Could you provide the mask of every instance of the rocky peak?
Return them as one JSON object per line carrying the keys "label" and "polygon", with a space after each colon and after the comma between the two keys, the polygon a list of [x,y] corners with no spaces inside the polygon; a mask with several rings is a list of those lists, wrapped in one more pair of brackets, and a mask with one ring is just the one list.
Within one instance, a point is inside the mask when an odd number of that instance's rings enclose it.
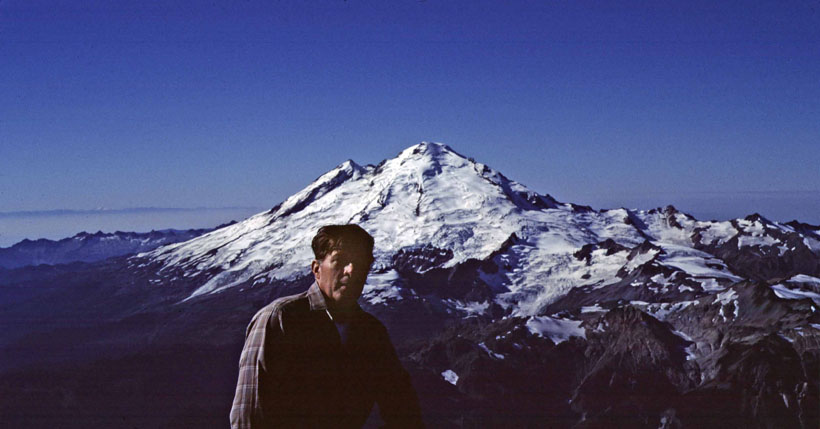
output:
{"label": "rocky peak", "polygon": [[766,218],[758,213],[754,213],[750,215],[749,215],[744,218],[744,220],[751,222],[759,222],[765,225],[765,224],[769,224],[773,223]]}
{"label": "rocky peak", "polygon": [[433,158],[436,158],[450,156],[456,156],[463,159],[467,158],[459,154],[447,145],[440,143],[424,141],[420,143],[409,147],[401,152],[400,153],[397,158],[402,159],[407,157],[418,156]]}

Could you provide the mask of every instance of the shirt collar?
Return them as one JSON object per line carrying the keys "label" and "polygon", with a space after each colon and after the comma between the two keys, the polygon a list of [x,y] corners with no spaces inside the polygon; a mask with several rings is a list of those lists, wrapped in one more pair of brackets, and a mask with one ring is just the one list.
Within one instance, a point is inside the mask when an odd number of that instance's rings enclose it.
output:
{"label": "shirt collar", "polygon": [[[307,291],[307,296],[311,311],[324,311],[332,321],[334,319],[328,308],[325,296],[320,289],[317,283],[314,281]],[[353,311],[353,315],[357,315],[361,310],[357,302]]]}
{"label": "shirt collar", "polygon": [[320,311],[325,311],[328,309],[326,301],[324,296],[316,282],[314,282],[309,288],[307,292],[307,297],[310,305],[310,309],[313,311],[319,310]]}

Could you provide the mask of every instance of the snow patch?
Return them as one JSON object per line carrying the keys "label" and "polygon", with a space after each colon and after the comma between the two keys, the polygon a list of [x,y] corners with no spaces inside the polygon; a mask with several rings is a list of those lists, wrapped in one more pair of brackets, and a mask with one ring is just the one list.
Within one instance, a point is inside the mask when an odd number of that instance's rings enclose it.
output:
{"label": "snow patch", "polygon": [[794,343],[795,341],[796,340],[787,336],[782,333],[778,333],[778,337],[779,336],[783,339],[790,343]]}
{"label": "snow patch", "polygon": [[644,253],[639,254],[634,257],[627,263],[625,267],[628,272],[632,271],[638,267],[650,261],[658,255],[659,251],[654,249]]}
{"label": "snow patch", "polygon": [[480,315],[485,313],[489,307],[490,303],[488,301],[482,302],[469,301],[465,302],[459,300],[450,299],[443,301],[453,308],[461,312],[466,313],[468,317]]}
{"label": "snow patch", "polygon": [[477,345],[481,348],[481,349],[485,351],[488,355],[496,359],[502,360],[506,357],[502,354],[496,353],[492,351],[486,346],[484,342],[482,342]]}
{"label": "snow patch", "polygon": [[738,249],[741,249],[742,247],[765,246],[771,246],[781,243],[773,237],[766,235],[753,235],[749,236],[743,235],[738,237]]}
{"label": "snow patch", "polygon": [[786,286],[782,284],[771,285],[771,288],[774,292],[777,297],[783,299],[804,299],[809,298],[816,304],[820,305],[820,294],[814,292],[806,291],[795,289],[791,289]]}
{"label": "snow patch", "polygon": [[653,282],[660,285],[665,286],[669,284],[669,279],[667,279],[662,273],[653,276],[649,279]]}
{"label": "snow patch", "polygon": [[603,312],[608,311],[599,305],[601,304],[596,303],[595,305],[589,306],[583,306],[581,309],[581,313],[586,313]]}
{"label": "snow patch", "polygon": [[714,244],[721,245],[736,235],[739,231],[728,221],[723,222],[715,222],[703,223],[709,225],[700,232],[701,239],[701,243],[708,246]]}
{"label": "snow patch", "polygon": [[809,248],[812,252],[816,253],[820,252],[820,241],[810,237],[804,237],[803,242],[805,246]]}
{"label": "snow patch", "polygon": [[799,274],[794,276],[787,280],[787,282],[794,283],[807,283],[820,284],[820,278],[815,277],[802,274]]}
{"label": "snow patch", "polygon": [[701,284],[702,289],[707,292],[716,292],[725,290],[725,287],[720,285],[720,283],[714,278],[703,278],[705,279],[694,278],[695,281]]}
{"label": "snow patch", "polygon": [[731,304],[733,308],[732,313],[733,318],[736,319],[739,314],[739,309],[738,296],[735,290],[731,289],[717,294],[713,304],[720,303],[719,315],[725,323],[727,321],[729,316],[726,312],[726,307]]}
{"label": "snow patch", "polygon": [[[670,303],[665,303],[643,304],[647,306],[646,311],[658,320],[665,320],[669,314],[682,310],[695,303],[695,301],[680,301],[682,302]],[[636,301],[632,302],[636,304]]]}
{"label": "snow patch", "polygon": [[532,316],[526,323],[527,329],[534,335],[551,339],[556,345],[567,340],[571,337],[578,337],[586,339],[586,334],[585,329],[580,326],[582,322],[573,320],[554,318],[547,316]]}
{"label": "snow patch", "polygon": [[664,265],[676,268],[685,272],[693,276],[702,277],[724,278],[729,279],[735,282],[743,280],[742,278],[732,274],[721,260],[714,258],[707,254],[700,255],[696,253],[703,253],[696,251],[692,252],[691,249],[686,249],[690,252],[682,252],[663,259],[661,262]]}
{"label": "snow patch", "polygon": [[444,379],[446,381],[452,384],[452,385],[456,385],[458,381],[459,377],[455,372],[449,369],[442,372],[441,375]]}
{"label": "snow patch", "polygon": [[731,289],[717,294],[713,303],[721,303],[722,305],[726,305],[733,301],[737,300],[738,296],[734,289]]}

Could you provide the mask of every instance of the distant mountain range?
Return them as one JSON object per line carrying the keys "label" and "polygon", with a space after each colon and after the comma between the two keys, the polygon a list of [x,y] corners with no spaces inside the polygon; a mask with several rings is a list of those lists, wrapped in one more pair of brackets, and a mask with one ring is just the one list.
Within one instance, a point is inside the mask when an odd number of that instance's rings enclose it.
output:
{"label": "distant mountain range", "polygon": [[180,230],[171,229],[157,230],[145,233],[117,231],[113,233],[104,233],[100,231],[93,233],[82,232],[71,237],[58,240],[41,239],[37,240],[24,240],[7,248],[0,248],[0,267],[7,268],[15,268],[31,265],[47,264],[51,265],[75,262],[94,262],[114,257],[149,251],[161,246],[178,242],[189,240],[207,232],[235,223],[233,222],[212,228]]}
{"label": "distant mountain range", "polygon": [[14,427],[42,427],[71,421],[66,427],[225,426],[245,327],[254,311],[277,297],[304,290],[310,283],[310,240],[319,226],[330,223],[359,223],[376,238],[376,258],[360,304],[385,322],[420,394],[427,423],[432,427],[819,427],[820,391],[820,227],[799,222],[777,223],[756,214],[724,222],[700,221],[670,206],[646,211],[593,209],[544,196],[439,143],[420,143],[379,164],[363,166],[347,160],[272,209],[238,223],[136,255],[83,266],[57,268],[31,267],[0,273],[0,327],[0,346],[9,351],[0,366],[0,397],[13,397],[0,408]]}

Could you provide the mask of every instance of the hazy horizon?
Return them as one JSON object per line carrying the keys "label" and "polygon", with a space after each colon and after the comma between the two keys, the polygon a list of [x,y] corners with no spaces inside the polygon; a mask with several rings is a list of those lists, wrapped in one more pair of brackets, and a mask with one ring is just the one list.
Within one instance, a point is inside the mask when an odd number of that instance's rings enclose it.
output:
{"label": "hazy horizon", "polygon": [[73,236],[81,232],[100,232],[111,233],[118,231],[129,232],[148,232],[152,230],[171,229],[183,230],[188,229],[211,228],[233,220],[240,221],[254,214],[264,211],[264,208],[211,208],[189,209],[157,208],[134,208],[129,210],[100,211],[96,210],[60,212],[56,211],[29,212],[25,214],[0,213],[0,247],[8,247],[25,239],[35,240],[44,239],[57,240]]}

